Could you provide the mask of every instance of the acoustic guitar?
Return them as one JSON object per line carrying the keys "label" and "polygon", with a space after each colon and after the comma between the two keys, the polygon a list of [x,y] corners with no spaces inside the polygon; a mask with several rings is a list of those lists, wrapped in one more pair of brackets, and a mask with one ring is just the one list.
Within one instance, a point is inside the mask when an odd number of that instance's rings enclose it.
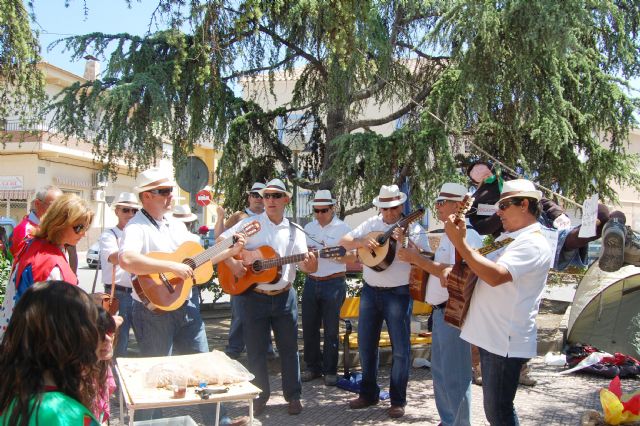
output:
{"label": "acoustic guitar", "polygon": [[[241,294],[258,284],[274,284],[280,281],[282,272],[281,266],[292,263],[296,263],[304,260],[306,253],[296,254],[280,258],[273,248],[269,246],[262,246],[253,251],[245,250],[239,255],[235,257],[242,260],[247,269],[246,274],[242,277],[236,277],[229,266],[222,262],[218,264],[218,276],[221,287],[225,292],[231,295],[236,295]],[[347,250],[341,246],[337,246],[309,251],[317,257],[326,258],[335,258],[344,256]]]}
{"label": "acoustic guitar", "polygon": [[406,216],[396,223],[390,229],[385,232],[369,232],[365,238],[375,238],[380,246],[374,249],[370,249],[366,247],[362,247],[358,248],[358,255],[360,262],[378,272],[386,270],[394,260],[396,252],[396,240],[391,237],[395,228],[399,227],[407,229],[408,225],[417,220],[424,215],[425,209],[421,208]]}
{"label": "acoustic guitar", "polygon": [[[170,272],[157,273],[137,276],[132,280],[133,287],[143,303],[147,308],[155,312],[166,312],[178,309],[184,302],[188,296],[193,285],[200,285],[210,281],[214,271],[211,259],[230,247],[236,242],[238,238],[232,237],[224,240],[205,250],[198,243],[190,241],[181,244],[176,251],[171,253],[159,252],[149,252],[146,256],[160,260],[169,260],[189,265],[193,269],[194,273],[192,280],[184,280]],[[240,234],[248,237],[260,231],[260,222],[252,221],[244,226]]]}

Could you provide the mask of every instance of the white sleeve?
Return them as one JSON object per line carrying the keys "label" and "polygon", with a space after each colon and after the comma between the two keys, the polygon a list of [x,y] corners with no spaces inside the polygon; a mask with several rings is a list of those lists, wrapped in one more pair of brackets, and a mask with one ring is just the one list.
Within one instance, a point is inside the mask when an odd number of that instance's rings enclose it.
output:
{"label": "white sleeve", "polygon": [[294,246],[291,252],[291,254],[305,253],[308,252],[307,242],[306,237],[304,232],[296,227],[295,231],[295,235]]}
{"label": "white sleeve", "polygon": [[99,241],[99,254],[101,269],[104,271],[110,269],[110,264],[107,258],[112,254],[119,251],[117,240],[115,234],[111,230],[107,230],[101,234]]}
{"label": "white sleeve", "polygon": [[355,239],[361,238],[367,234],[369,233],[369,223],[371,219],[372,218],[368,219],[364,222],[359,225],[354,229],[347,234]]}
{"label": "white sleeve", "polygon": [[415,223],[411,227],[410,235],[410,239],[416,244],[416,246],[423,250],[427,251],[431,251],[428,236],[426,230],[421,226]]}
{"label": "white sleeve", "polygon": [[120,247],[120,254],[126,251],[132,251],[138,253],[142,253],[143,251],[145,238],[144,233],[142,226],[135,224],[130,224],[125,227]]}

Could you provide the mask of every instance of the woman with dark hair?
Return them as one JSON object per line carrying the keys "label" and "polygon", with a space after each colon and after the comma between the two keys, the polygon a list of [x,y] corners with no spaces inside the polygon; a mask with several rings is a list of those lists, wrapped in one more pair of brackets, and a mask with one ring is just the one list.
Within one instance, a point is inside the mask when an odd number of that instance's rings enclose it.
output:
{"label": "woman with dark hair", "polygon": [[47,210],[41,221],[40,227],[15,258],[3,305],[0,311],[0,339],[3,334],[11,317],[14,306],[25,291],[35,282],[51,280],[61,280],[73,284],[78,284],[77,277],[70,266],[64,252],[64,245],[75,246],[84,236],[92,221],[94,214],[89,208],[86,202],[74,194],[66,194],[57,198]]}
{"label": "woman with dark hair", "polygon": [[3,375],[0,385],[0,425],[45,425],[49,426],[66,425],[99,425],[90,410],[96,395],[96,350],[99,339],[97,324],[98,310],[89,296],[78,287],[62,281],[46,281],[30,287],[16,304],[15,311],[0,345],[0,369]]}

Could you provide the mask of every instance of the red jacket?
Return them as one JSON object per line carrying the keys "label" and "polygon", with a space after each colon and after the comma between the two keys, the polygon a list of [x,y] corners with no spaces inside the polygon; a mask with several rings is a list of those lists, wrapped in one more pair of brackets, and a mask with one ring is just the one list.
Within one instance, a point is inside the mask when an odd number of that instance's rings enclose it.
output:
{"label": "red jacket", "polygon": [[23,218],[23,219],[14,229],[11,237],[11,241],[10,250],[14,258],[15,259],[20,251],[21,251],[27,240],[31,238],[35,232],[40,226],[29,219],[29,214]]}

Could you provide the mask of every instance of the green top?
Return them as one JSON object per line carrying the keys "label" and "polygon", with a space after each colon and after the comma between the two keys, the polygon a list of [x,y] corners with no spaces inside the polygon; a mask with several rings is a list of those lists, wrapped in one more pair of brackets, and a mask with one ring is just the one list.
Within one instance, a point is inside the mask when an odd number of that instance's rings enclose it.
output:
{"label": "green top", "polygon": [[[29,421],[29,426],[69,426],[73,425],[84,426],[99,426],[99,422],[95,418],[89,409],[74,399],[61,392],[53,391],[40,394],[42,399],[37,411],[31,417]],[[0,425],[8,425],[8,421],[13,407],[13,402],[5,413],[0,414]]]}

